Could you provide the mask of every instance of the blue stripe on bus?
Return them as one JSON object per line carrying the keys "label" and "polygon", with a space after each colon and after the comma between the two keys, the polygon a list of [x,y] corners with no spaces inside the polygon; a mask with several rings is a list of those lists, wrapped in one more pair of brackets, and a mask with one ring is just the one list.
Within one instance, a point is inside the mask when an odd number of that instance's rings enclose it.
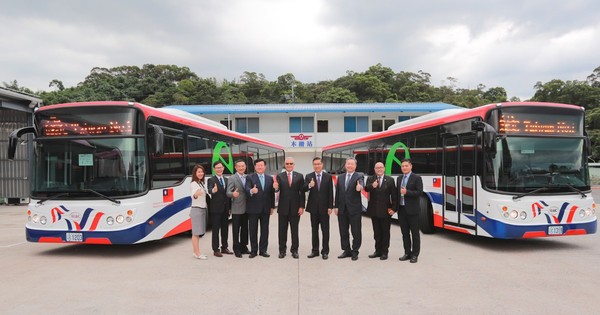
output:
{"label": "blue stripe on bus", "polygon": [[[84,241],[88,238],[106,238],[113,244],[132,244],[139,241],[148,235],[162,224],[168,219],[179,212],[189,208],[191,205],[191,197],[185,197],[174,202],[165,207],[160,210],[146,221],[142,223],[124,230],[110,231],[76,231],[83,234]],[[26,239],[31,242],[38,242],[40,237],[60,237],[63,241],[66,240],[66,231],[37,230],[26,228]],[[72,231],[70,224],[67,220],[68,227],[68,231]],[[150,221],[154,221],[152,225],[149,224]]]}
{"label": "blue stripe on bus", "polygon": [[[495,220],[478,213],[479,217],[485,218],[485,220],[478,220],[478,226],[495,238],[521,238],[528,232],[541,232],[548,233],[548,225],[515,225],[509,224]],[[587,234],[592,234],[597,232],[597,220],[584,223],[560,224],[550,224],[555,227],[559,225],[563,227],[563,235],[567,233],[570,230],[585,230]]]}

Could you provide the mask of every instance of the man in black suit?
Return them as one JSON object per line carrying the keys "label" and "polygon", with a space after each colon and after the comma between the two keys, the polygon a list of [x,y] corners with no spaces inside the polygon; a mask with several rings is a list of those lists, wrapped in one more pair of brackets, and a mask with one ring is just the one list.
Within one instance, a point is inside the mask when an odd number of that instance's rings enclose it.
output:
{"label": "man in black suit", "polygon": [[[212,240],[212,248],[216,257],[222,257],[222,254],[233,254],[228,248],[228,220],[231,207],[230,199],[226,194],[227,180],[223,175],[224,169],[224,163],[217,161],[213,163],[214,176],[208,179],[208,187],[210,194],[209,212],[211,218]],[[221,237],[221,248],[219,251],[219,230]]]}
{"label": "man in black suit", "polygon": [[402,261],[410,260],[411,263],[417,263],[420,250],[420,237],[419,226],[420,198],[423,194],[423,183],[420,176],[412,172],[412,163],[408,158],[401,161],[401,168],[403,175],[397,178],[397,184],[400,194],[397,207],[398,217],[403,237],[404,255],[398,259]]}
{"label": "man in black suit", "polygon": [[[275,192],[273,186],[273,178],[265,174],[266,166],[266,162],[262,159],[256,159],[254,162],[255,173],[247,176],[245,188],[248,196],[246,213],[248,214],[251,249],[250,258],[257,257],[257,252],[264,257],[270,257],[267,251],[269,230],[269,221],[270,215],[275,211]],[[258,228],[260,222],[260,244],[258,240]]]}
{"label": "man in black suit", "polygon": [[319,224],[321,227],[323,241],[321,254],[323,259],[328,259],[329,249],[330,223],[330,217],[333,207],[333,183],[331,175],[323,171],[323,164],[320,157],[316,157],[312,160],[314,172],[307,174],[305,178],[305,185],[304,190],[309,192],[306,207],[306,211],[310,213],[312,234],[312,250],[308,258],[312,258],[319,255]]}
{"label": "man in black suit", "polygon": [[390,241],[390,236],[391,216],[394,212],[397,206],[397,195],[396,186],[392,177],[384,175],[385,171],[385,165],[381,162],[377,162],[374,167],[375,174],[369,177],[365,186],[365,191],[369,192],[369,201],[367,211],[371,218],[373,227],[375,243],[375,252],[368,257],[375,258],[379,257],[382,261],[388,259],[388,253]]}
{"label": "man in black suit", "polygon": [[285,171],[277,174],[274,186],[276,192],[279,192],[278,213],[279,258],[284,258],[286,254],[287,244],[287,233],[289,224],[291,232],[291,237],[292,241],[290,250],[293,258],[298,259],[299,257],[298,253],[299,241],[298,228],[300,217],[304,211],[305,203],[304,178],[302,174],[294,171],[294,159],[288,156],[285,160]]}
{"label": "man in black suit", "polygon": [[[345,163],[346,172],[338,177],[338,181],[336,187],[336,192],[334,210],[338,218],[341,242],[343,253],[338,258],[352,257],[353,262],[357,260],[362,240],[361,229],[362,211],[361,192],[363,188],[364,176],[361,172],[355,172],[357,165],[356,159],[352,158],[348,158]],[[349,230],[351,231],[353,239],[352,242],[352,247],[350,247]]]}

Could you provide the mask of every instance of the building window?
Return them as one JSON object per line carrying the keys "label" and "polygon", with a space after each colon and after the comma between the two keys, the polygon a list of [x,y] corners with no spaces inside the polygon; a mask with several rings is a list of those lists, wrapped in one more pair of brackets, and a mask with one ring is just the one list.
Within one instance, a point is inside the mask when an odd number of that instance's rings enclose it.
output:
{"label": "building window", "polygon": [[290,117],[289,120],[289,132],[292,133],[310,133],[314,132],[314,118],[312,117]]}
{"label": "building window", "polygon": [[398,118],[398,122],[400,122],[408,120],[415,117],[410,116],[399,116]]}
{"label": "building window", "polygon": [[369,131],[368,124],[368,117],[366,116],[348,116],[344,117],[344,132],[367,132]]}
{"label": "building window", "polygon": [[377,132],[386,130],[392,125],[396,122],[392,119],[373,119],[372,122],[372,126],[371,131],[373,132]]}
{"label": "building window", "polygon": [[259,133],[259,118],[236,118],[236,131],[242,133]]}
{"label": "building window", "polygon": [[321,133],[325,133],[329,132],[328,129],[328,120],[318,120],[317,123],[317,132]]}
{"label": "building window", "polygon": [[232,121],[230,120],[222,120],[219,122],[223,125],[227,127],[227,129],[232,130]]}

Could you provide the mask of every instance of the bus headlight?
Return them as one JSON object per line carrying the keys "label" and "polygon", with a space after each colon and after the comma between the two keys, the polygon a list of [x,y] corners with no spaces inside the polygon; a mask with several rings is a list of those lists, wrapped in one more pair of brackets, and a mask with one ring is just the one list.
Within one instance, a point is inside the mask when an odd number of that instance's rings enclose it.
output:
{"label": "bus headlight", "polygon": [[591,209],[587,208],[586,210],[585,208],[585,214],[588,216],[590,216],[592,213]]}
{"label": "bus headlight", "polygon": [[523,210],[520,214],[520,218],[523,220],[525,220],[527,217],[527,213],[524,211]]}
{"label": "bus headlight", "polygon": [[39,219],[38,215],[36,214],[34,214],[32,218],[32,219],[34,223],[38,223]]}
{"label": "bus headlight", "polygon": [[116,221],[118,224],[122,224],[124,221],[124,217],[123,215],[119,215],[116,217]]}
{"label": "bus headlight", "polygon": [[585,210],[583,209],[582,208],[579,212],[580,217],[584,217],[585,215]]}
{"label": "bus headlight", "polygon": [[106,223],[109,225],[113,225],[114,223],[114,218],[111,216],[110,216],[106,218]]}
{"label": "bus headlight", "polygon": [[516,210],[512,210],[510,213],[510,217],[513,219],[516,219],[518,216],[519,215],[517,211]]}
{"label": "bus headlight", "polygon": [[40,218],[40,222],[43,226],[44,225],[47,223],[47,218],[45,216],[41,216]]}
{"label": "bus headlight", "polygon": [[505,211],[504,213],[503,211],[503,215],[506,219],[507,218],[509,217],[509,213]]}

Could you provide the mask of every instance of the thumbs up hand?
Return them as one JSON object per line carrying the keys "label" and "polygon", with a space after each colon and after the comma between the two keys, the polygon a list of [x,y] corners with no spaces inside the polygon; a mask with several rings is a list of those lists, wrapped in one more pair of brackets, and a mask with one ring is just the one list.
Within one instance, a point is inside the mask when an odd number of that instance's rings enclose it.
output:
{"label": "thumbs up hand", "polygon": [[212,189],[212,192],[213,194],[217,192],[218,190],[218,186],[215,182],[215,184]]}
{"label": "thumbs up hand", "polygon": [[253,185],[255,186],[251,189],[251,193],[254,194],[258,193],[258,190],[256,185]]}
{"label": "thumbs up hand", "polygon": [[377,179],[373,181],[372,186],[373,188],[377,188],[379,184],[378,180]]}
{"label": "thumbs up hand", "polygon": [[360,182],[360,181],[357,180],[357,184],[356,189],[357,192],[360,192],[363,188]]}
{"label": "thumbs up hand", "polygon": [[315,184],[314,178],[311,178],[311,180],[309,184],[309,187],[312,188],[316,185]]}

